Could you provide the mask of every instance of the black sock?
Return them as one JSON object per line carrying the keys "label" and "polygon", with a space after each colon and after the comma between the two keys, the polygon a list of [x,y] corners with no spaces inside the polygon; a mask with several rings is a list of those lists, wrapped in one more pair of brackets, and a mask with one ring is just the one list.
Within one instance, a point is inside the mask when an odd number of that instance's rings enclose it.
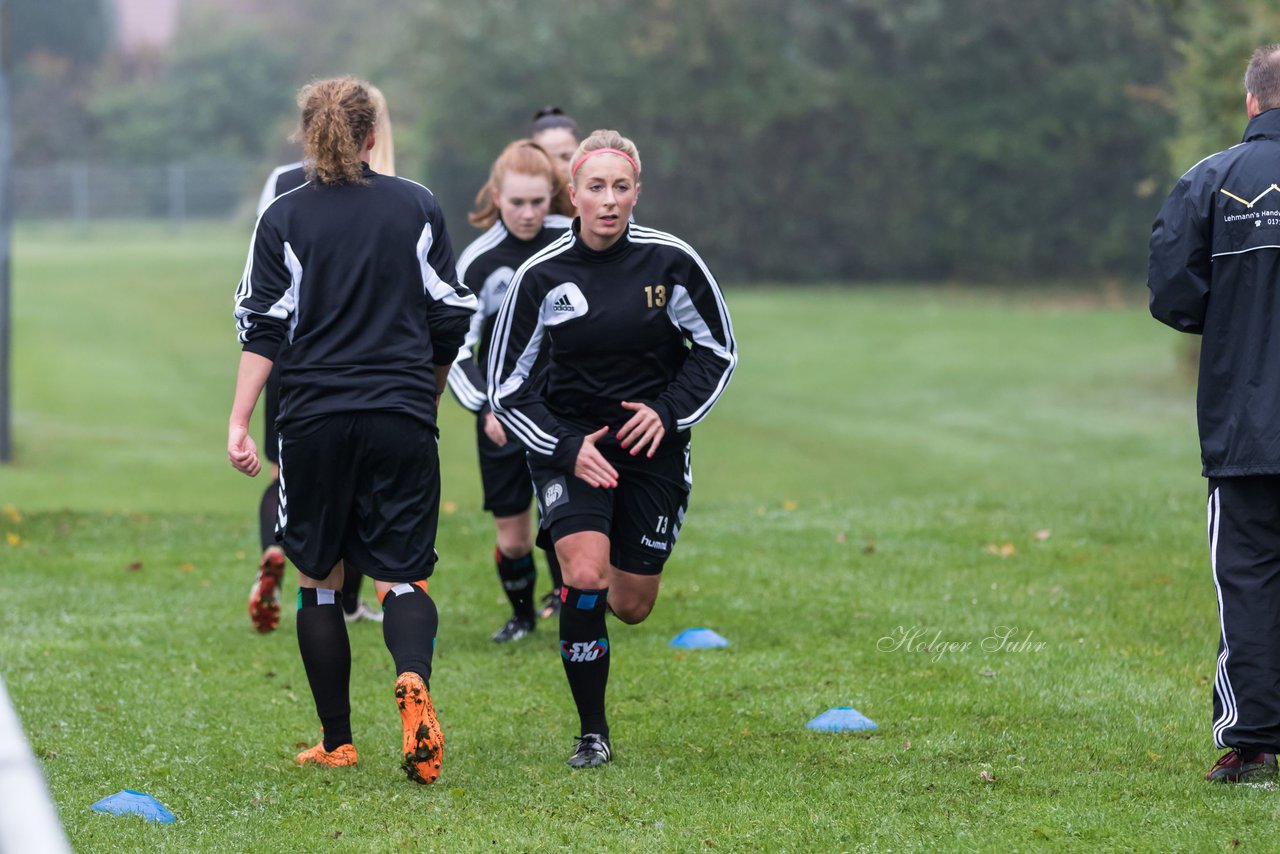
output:
{"label": "black sock", "polygon": [[420,586],[405,583],[398,585],[388,592],[383,600],[384,619],[383,626],[384,641],[393,658],[397,674],[408,672],[417,673],[429,689],[434,641],[438,626],[438,613],[434,601]]}
{"label": "black sock", "polygon": [[581,734],[596,733],[607,736],[609,731],[605,713],[605,695],[608,677],[610,654],[605,612],[608,589],[581,589],[567,587],[560,613],[560,633],[563,664],[580,718]]}
{"label": "black sock", "polygon": [[347,565],[345,569],[344,581],[342,589],[342,608],[349,615],[355,613],[359,606],[359,596],[363,578],[363,574],[353,567]]}
{"label": "black sock", "polygon": [[276,529],[278,513],[279,489],[279,481],[274,479],[264,492],[260,502],[259,519],[261,550],[265,551],[269,546],[276,544]]}
{"label": "black sock", "polygon": [[559,561],[553,546],[551,548],[544,551],[547,564],[554,590],[558,593],[560,589],[564,584],[563,578]]}
{"label": "black sock", "polygon": [[500,581],[505,592],[511,603],[515,615],[532,619],[534,615],[533,597],[536,578],[536,569],[531,553],[518,558],[509,558],[503,555],[500,550],[495,549],[495,560]]}
{"label": "black sock", "polygon": [[331,751],[344,744],[352,743],[349,692],[351,657],[346,625],[338,604],[336,591],[300,588],[298,613],[296,622],[299,647],[318,715],[323,726],[325,751]]}

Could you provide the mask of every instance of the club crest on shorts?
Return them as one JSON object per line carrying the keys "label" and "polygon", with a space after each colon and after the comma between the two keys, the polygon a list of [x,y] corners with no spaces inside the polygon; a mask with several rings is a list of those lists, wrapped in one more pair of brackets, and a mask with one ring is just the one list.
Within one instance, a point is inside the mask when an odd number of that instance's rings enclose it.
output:
{"label": "club crest on shorts", "polygon": [[557,477],[551,481],[544,487],[542,498],[543,498],[542,505],[544,511],[548,511],[560,504],[567,502],[567,488],[564,477]]}

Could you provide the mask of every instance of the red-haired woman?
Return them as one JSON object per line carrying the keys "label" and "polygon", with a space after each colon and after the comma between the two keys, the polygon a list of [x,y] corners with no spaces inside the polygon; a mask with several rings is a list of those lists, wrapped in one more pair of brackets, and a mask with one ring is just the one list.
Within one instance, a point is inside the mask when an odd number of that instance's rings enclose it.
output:
{"label": "red-haired woman", "polygon": [[476,304],[473,294],[455,283],[453,255],[440,209],[429,190],[408,180],[380,175],[369,168],[377,110],[366,83],[346,77],[313,82],[299,93],[307,183],[274,199],[258,220],[234,310],[243,349],[229,424],[228,455],[233,467],[253,477],[262,467],[247,424],[274,361],[280,362],[280,544],[299,572],[298,641],[323,733],[323,741],[298,755],[298,764],[355,765],[349,705],[350,648],[339,598],[346,562],[359,567],[374,580],[384,611],[384,639],[396,666],[395,696],[401,711],[403,767],[411,780],[430,784],[440,773],[444,743],[428,692],[438,616],[426,586],[437,558],[434,547],[439,500],[436,416],[439,395]]}
{"label": "red-haired woman", "polygon": [[[484,367],[490,346],[494,320],[515,270],[568,229],[572,207],[560,169],[545,150],[526,138],[510,143],[493,163],[488,179],[477,195],[470,223],[487,230],[460,254],[457,268],[459,281],[477,295],[479,305],[448,382],[459,402],[477,416],[476,431],[485,510],[494,515],[496,530],[495,559],[498,577],[512,608],[512,616],[491,637],[500,643],[518,640],[536,628],[534,597],[536,570],[533,558],[534,534],[531,511],[533,492],[524,447],[510,440],[488,405]],[[558,604],[560,577],[553,551],[546,554],[555,590],[547,595]]]}

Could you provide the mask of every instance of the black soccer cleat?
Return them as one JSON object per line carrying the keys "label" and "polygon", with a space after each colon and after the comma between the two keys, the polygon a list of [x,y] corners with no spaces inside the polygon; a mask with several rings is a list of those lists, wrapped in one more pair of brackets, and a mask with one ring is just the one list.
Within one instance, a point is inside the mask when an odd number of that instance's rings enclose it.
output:
{"label": "black soccer cleat", "polygon": [[578,740],[574,754],[568,759],[568,766],[575,768],[590,768],[599,766],[610,761],[612,757],[609,737],[594,733],[588,733],[581,736]]}
{"label": "black soccer cleat", "polygon": [[536,622],[532,617],[514,616],[492,635],[492,640],[498,643],[505,643],[519,640],[535,630]]}
{"label": "black soccer cleat", "polygon": [[559,615],[561,608],[560,590],[558,588],[545,594],[542,598],[539,613],[539,619],[548,619]]}

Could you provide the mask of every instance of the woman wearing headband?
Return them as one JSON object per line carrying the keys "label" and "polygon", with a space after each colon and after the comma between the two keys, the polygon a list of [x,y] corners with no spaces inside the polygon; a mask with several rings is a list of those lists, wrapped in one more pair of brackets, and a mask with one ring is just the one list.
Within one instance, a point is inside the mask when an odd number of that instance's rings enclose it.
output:
{"label": "woman wearing headband", "polygon": [[[600,130],[584,140],[571,159],[571,196],[580,213],[569,232],[526,262],[517,272],[497,318],[489,360],[489,404],[508,433],[526,447],[541,509],[561,563],[565,583],[560,616],[560,653],[580,719],[579,739],[568,764],[579,769],[609,762],[614,754],[604,705],[612,648],[606,621],[606,608],[626,624],[644,621],[657,599],[663,569],[683,524],[691,484],[690,429],[706,416],[727,385],[737,360],[730,318],[718,286],[697,252],[675,236],[629,222],[640,188],[641,162],[634,143],[614,131]],[[548,361],[536,383],[530,369],[540,354]]]}

